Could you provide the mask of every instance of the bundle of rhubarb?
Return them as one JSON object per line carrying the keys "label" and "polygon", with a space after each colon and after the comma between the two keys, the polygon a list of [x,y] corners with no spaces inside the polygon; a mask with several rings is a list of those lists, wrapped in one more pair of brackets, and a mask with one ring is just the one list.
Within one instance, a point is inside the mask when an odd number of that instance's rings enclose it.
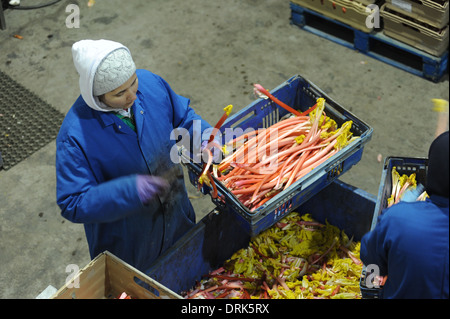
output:
{"label": "bundle of rhubarb", "polygon": [[253,238],[247,248],[238,251],[218,269],[209,273],[189,291],[184,293],[185,298],[194,299],[302,299],[323,298],[327,299],[350,298],[361,298],[359,283],[362,266],[359,256],[360,243],[348,238],[345,233],[329,223],[321,224],[312,219],[309,214],[303,215],[293,212],[275,225]]}
{"label": "bundle of rhubarb", "polygon": [[226,156],[222,162],[214,169],[214,175],[220,181],[239,199],[241,203],[251,211],[261,206],[270,199],[287,188],[331,157],[355,139],[351,131],[352,121],[346,121],[339,129],[336,122],[325,114],[325,102],[324,98],[319,98],[316,104],[304,113],[294,114],[265,129],[260,129],[246,133],[230,141],[225,145],[224,150],[233,149],[230,155]]}
{"label": "bundle of rhubarb", "polygon": [[130,295],[125,292],[123,292],[116,298],[113,299],[133,299]]}
{"label": "bundle of rhubarb", "polygon": [[427,192],[420,186],[422,185],[417,185],[416,176],[415,172],[409,175],[405,174],[400,175],[397,170],[395,166],[392,168],[391,175],[392,184],[391,191],[391,195],[387,201],[387,208],[397,203],[403,199],[406,194],[415,194],[415,200],[420,201],[425,200],[428,196]]}

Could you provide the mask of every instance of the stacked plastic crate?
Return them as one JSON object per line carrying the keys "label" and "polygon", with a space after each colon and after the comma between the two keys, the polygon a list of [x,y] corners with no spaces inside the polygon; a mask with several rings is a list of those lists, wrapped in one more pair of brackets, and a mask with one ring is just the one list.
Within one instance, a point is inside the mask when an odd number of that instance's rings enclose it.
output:
{"label": "stacked plastic crate", "polygon": [[386,0],[380,10],[380,14],[383,19],[384,25],[383,32],[385,35],[408,44],[418,49],[435,56],[441,56],[444,52],[448,50],[449,38],[449,0]]}

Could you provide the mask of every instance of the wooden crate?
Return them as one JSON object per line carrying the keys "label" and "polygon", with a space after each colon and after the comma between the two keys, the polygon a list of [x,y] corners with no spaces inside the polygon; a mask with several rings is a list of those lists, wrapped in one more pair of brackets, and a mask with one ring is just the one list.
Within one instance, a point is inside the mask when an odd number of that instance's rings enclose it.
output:
{"label": "wooden crate", "polygon": [[51,299],[112,299],[117,298],[124,292],[132,298],[139,299],[182,299],[182,297],[159,283],[107,251],[105,251],[94,259],[75,276],[53,295]]}

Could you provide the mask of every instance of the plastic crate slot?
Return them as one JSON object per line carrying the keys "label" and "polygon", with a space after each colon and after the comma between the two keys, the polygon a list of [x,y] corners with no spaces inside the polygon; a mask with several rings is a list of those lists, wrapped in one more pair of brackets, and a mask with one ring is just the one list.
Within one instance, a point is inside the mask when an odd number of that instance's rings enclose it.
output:
{"label": "plastic crate slot", "polygon": [[353,122],[352,125],[352,129],[354,132],[354,136],[361,136],[363,134],[364,130],[363,128],[362,130],[359,124],[360,123],[357,123]]}
{"label": "plastic crate slot", "polygon": [[212,198],[212,202],[218,207],[221,208],[225,208],[226,206],[226,200],[224,195],[219,192],[217,194],[217,198],[213,199]]}
{"label": "plastic crate slot", "polygon": [[307,87],[303,86],[302,89],[305,94],[314,99],[315,99],[319,98],[322,94],[315,89],[316,88],[311,87]]}
{"label": "plastic crate slot", "polygon": [[[416,167],[408,166],[401,166],[396,168],[399,173],[405,173],[407,174],[412,173],[416,171],[417,171],[417,168]],[[412,172],[410,171],[414,171]]]}
{"label": "plastic crate slot", "polygon": [[279,109],[277,108],[275,108],[275,110],[267,115],[263,118],[262,119],[263,128],[268,128],[277,123],[279,119]]}
{"label": "plastic crate slot", "polygon": [[277,109],[273,112],[272,113],[273,119],[272,117],[273,123],[271,124],[276,124],[280,119],[280,112],[279,108],[275,108]]}
{"label": "plastic crate slot", "polygon": [[343,171],[343,162],[339,162],[337,163],[331,167],[329,173],[328,171],[327,179],[330,181],[332,181],[338,177]]}
{"label": "plastic crate slot", "polygon": [[283,216],[290,212],[290,211],[292,208],[292,199],[289,199],[289,200],[285,202],[275,209],[275,216],[278,220],[278,218]]}
{"label": "plastic crate slot", "polygon": [[247,114],[243,116],[236,121],[230,125],[228,126],[233,129],[237,127],[240,127],[242,123],[254,117],[255,117],[256,113],[255,111],[252,111]]}

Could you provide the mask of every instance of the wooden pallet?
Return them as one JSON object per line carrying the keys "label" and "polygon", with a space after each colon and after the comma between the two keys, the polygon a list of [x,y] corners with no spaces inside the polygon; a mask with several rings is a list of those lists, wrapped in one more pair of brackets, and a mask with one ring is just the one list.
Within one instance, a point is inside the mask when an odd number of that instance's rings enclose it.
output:
{"label": "wooden pallet", "polygon": [[327,17],[321,14],[293,3],[291,3],[291,19],[292,23],[307,31],[349,48],[356,50],[366,55],[396,67],[434,82],[438,82],[448,71],[448,50],[438,57],[428,54],[409,45],[386,36],[381,32],[367,33],[363,32],[343,23]]}

